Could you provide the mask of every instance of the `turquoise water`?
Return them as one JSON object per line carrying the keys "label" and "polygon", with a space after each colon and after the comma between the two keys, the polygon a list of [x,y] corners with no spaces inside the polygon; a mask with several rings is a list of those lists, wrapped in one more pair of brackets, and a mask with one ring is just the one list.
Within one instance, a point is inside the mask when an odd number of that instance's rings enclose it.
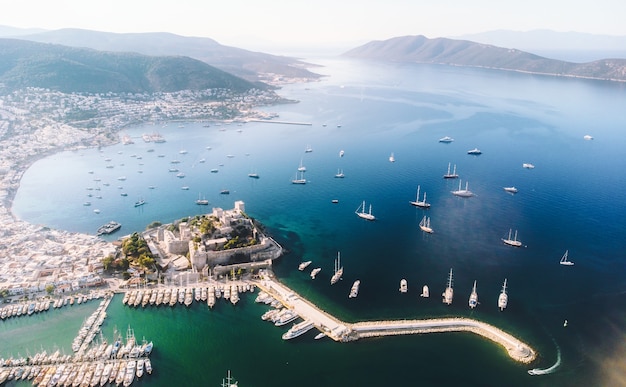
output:
{"label": "turquoise water", "polygon": [[[152,385],[218,385],[229,368],[242,386],[294,384],[306,386],[401,384],[414,385],[615,385],[626,353],[618,337],[624,337],[626,192],[625,144],[624,85],[441,66],[371,64],[325,59],[323,71],[330,75],[319,83],[287,86],[280,93],[301,103],[266,108],[280,113],[280,120],[310,122],[311,126],[257,123],[204,126],[200,123],[146,125],[123,131],[135,139],[135,144],[60,153],[37,162],[25,174],[14,204],[14,213],[21,219],[71,231],[94,233],[98,226],[113,219],[124,224],[118,235],[142,229],[153,220],[167,222],[208,210],[193,203],[200,196],[208,198],[211,207],[231,208],[235,200],[245,200],[247,212],[261,222],[289,252],[275,263],[275,272],[285,283],[339,317],[349,321],[447,316],[468,316],[485,320],[519,336],[539,351],[541,357],[531,367],[514,363],[498,345],[468,334],[443,334],[375,339],[346,344],[313,340],[314,332],[285,343],[279,338],[283,331],[258,318],[267,308],[253,303],[254,296],[245,296],[235,308],[222,302],[211,312],[206,307],[129,309],[115,301],[110,308],[104,334],[132,325],[138,335],[155,341],[154,374],[140,382]],[[0,326],[1,350],[14,354],[38,344],[70,347],[73,329],[60,325],[66,319],[80,326],[81,313],[62,310],[50,315],[58,319],[43,324],[21,321]],[[459,182],[441,179],[449,163],[455,164],[464,186],[466,179],[476,196],[465,200],[452,195]],[[450,307],[440,301],[450,267],[454,269],[455,301]],[[332,287],[328,283],[337,251],[341,251],[345,279]],[[504,277],[509,281],[509,307],[503,312],[497,311],[496,302]],[[353,213],[363,200],[372,205],[377,221],[367,223]],[[409,205],[419,184],[432,206],[427,212]],[[323,269],[315,281],[295,268],[305,258]],[[551,375],[529,376],[528,368],[548,368],[561,351],[562,363]],[[510,229],[517,230],[525,248],[514,249],[500,243]],[[20,329],[42,331],[41,337],[23,343],[12,334]],[[472,312],[466,304],[474,280],[478,280],[479,306]],[[162,144],[143,143],[141,133],[159,131],[168,141]],[[307,167],[305,186],[291,185],[300,161]],[[432,218],[433,235],[422,234],[417,225],[425,213]],[[362,280],[358,299],[347,298],[353,280]],[[574,267],[563,267],[557,262],[567,248]],[[409,294],[398,293],[401,278],[409,280]],[[423,283],[430,285],[431,299],[419,298]],[[447,134],[456,140],[448,145],[436,141]],[[479,157],[465,154],[476,146],[484,152]],[[506,194],[503,186],[517,186],[517,195]],[[185,173],[184,179],[167,170],[174,167]],[[534,163],[536,169],[522,169],[522,163]],[[147,201],[143,207],[132,206],[139,198]],[[343,168],[345,179],[333,178]],[[582,139],[586,133],[595,137],[591,142]],[[246,177],[256,171],[260,179]],[[387,161],[393,151],[396,163]],[[303,152],[308,144],[314,152]]]}

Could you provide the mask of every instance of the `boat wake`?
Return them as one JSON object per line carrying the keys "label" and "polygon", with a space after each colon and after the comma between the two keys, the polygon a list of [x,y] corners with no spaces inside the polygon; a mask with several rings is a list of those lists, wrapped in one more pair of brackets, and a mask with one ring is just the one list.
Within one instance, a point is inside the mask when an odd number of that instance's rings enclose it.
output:
{"label": "boat wake", "polygon": [[561,354],[560,349],[557,344],[557,359],[555,363],[555,364],[548,368],[542,369],[537,368],[529,370],[528,369],[528,374],[533,375],[544,375],[553,373],[560,365],[561,363]]}

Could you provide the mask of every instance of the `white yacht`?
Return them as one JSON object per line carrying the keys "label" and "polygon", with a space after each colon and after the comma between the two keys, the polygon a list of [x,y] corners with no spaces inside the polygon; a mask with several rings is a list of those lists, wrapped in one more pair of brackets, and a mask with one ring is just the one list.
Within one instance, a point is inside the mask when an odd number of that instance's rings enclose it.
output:
{"label": "white yacht", "polygon": [[511,237],[512,233],[512,229],[509,230],[508,238],[502,238],[503,243],[504,243],[510,246],[516,247],[520,247],[522,244],[522,242],[517,240],[517,230],[516,230],[512,240]]}
{"label": "white yacht", "polygon": [[335,174],[335,178],[344,178],[345,176],[342,169],[338,169],[337,174]]}
{"label": "white yacht", "polygon": [[408,291],[408,285],[407,280],[403,278],[400,282],[400,286],[399,291],[402,293],[407,293]]}
{"label": "white yacht", "polygon": [[428,233],[432,233],[434,232],[430,225],[430,217],[424,216],[422,220],[419,225],[420,229],[425,232]]}
{"label": "white yacht", "polygon": [[314,268],[311,272],[310,274],[311,278],[311,279],[315,279],[317,274],[321,271],[321,268]]}
{"label": "white yacht", "polygon": [[301,185],[306,184],[307,180],[304,177],[303,172],[300,172],[300,177],[298,178],[297,174],[295,178],[291,180],[292,184],[299,184]]}
{"label": "white yacht", "polygon": [[507,283],[507,279],[505,279],[504,282],[501,292],[498,298],[498,306],[500,310],[501,311],[507,307],[508,301],[508,296],[506,292]]}
{"label": "white yacht", "polygon": [[299,264],[298,269],[300,271],[302,271],[308,267],[312,262],[313,261],[304,261]]}
{"label": "white yacht", "polygon": [[314,324],[310,321],[307,320],[300,323],[294,325],[286,332],[282,336],[283,340],[288,340],[299,336],[307,332],[314,327]]}
{"label": "white yacht", "polygon": [[477,148],[473,148],[475,149],[469,150],[467,152],[468,154],[473,155],[479,155],[483,153]]}
{"label": "white yacht", "polygon": [[422,291],[423,292],[419,295],[422,297],[427,298],[429,297],[429,289],[427,285],[424,285]]}
{"label": "white yacht", "polygon": [[389,157],[389,161],[393,163],[394,161],[395,163],[395,159],[393,151]]}
{"label": "white yacht", "polygon": [[453,299],[453,284],[452,286],[453,278],[452,269],[451,267],[449,274],[449,276],[447,286],[443,294],[442,293],[443,299],[443,303],[449,305],[452,303]]}
{"label": "white yacht", "polygon": [[523,163],[523,168],[529,169],[533,169],[536,167],[533,164],[529,163]]}
{"label": "white yacht", "polygon": [[444,143],[450,143],[454,141],[454,139],[448,136],[445,136],[441,138],[440,137],[439,142]]}
{"label": "white yacht", "polygon": [[514,194],[518,192],[518,189],[516,187],[512,186],[510,187],[503,187],[503,188],[506,192]]}
{"label": "white yacht", "polygon": [[574,263],[568,260],[568,250],[566,250],[566,251],[562,257],[560,261],[561,266],[562,265],[569,266],[573,266],[574,264]]}
{"label": "white yacht", "polygon": [[365,212],[366,204],[365,206],[365,201],[363,201],[362,205],[359,206],[355,212],[360,218],[367,220],[372,221],[376,219],[374,215],[372,213],[372,208],[371,203],[369,207],[369,212]]}
{"label": "white yacht", "polygon": [[478,302],[478,296],[476,288],[476,281],[475,279],[472,291],[469,298],[469,307],[473,309],[474,308],[477,306]]}
{"label": "white yacht", "polygon": [[422,208],[430,208],[431,204],[426,202],[426,194],[424,191],[423,200],[421,201],[419,200],[420,190],[420,185],[418,185],[417,190],[416,197],[416,201],[412,201],[408,202],[412,205]]}
{"label": "white yacht", "polygon": [[343,267],[341,266],[340,259],[340,252],[338,252],[337,257],[335,261],[334,268],[334,273],[330,280],[331,285],[332,285],[339,281],[341,278],[343,274]]}
{"label": "white yacht", "polygon": [[468,188],[468,183],[466,180],[466,184],[465,189],[461,189],[461,181],[459,181],[459,186],[458,190],[454,191],[452,191],[452,194],[456,196],[466,198],[474,196],[473,192],[471,192]]}
{"label": "white yacht", "polygon": [[355,280],[351,288],[351,290],[349,294],[349,298],[353,298],[357,297],[359,289],[360,284],[360,280]]}
{"label": "white yacht", "polygon": [[456,172],[456,163],[451,174],[451,170],[450,172],[451,163],[449,163],[447,171],[447,173],[443,175],[443,178],[446,179],[455,179],[459,177],[459,176]]}

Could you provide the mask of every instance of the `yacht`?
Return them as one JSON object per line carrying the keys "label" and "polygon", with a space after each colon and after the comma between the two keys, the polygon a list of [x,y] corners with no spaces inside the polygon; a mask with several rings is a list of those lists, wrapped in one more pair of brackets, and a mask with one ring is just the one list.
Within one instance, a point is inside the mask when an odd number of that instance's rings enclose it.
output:
{"label": "yacht", "polygon": [[507,279],[505,279],[504,282],[501,292],[498,298],[498,306],[500,310],[501,311],[507,307],[508,301],[508,296],[506,292],[507,283]]}
{"label": "yacht", "polygon": [[313,152],[313,150],[310,145],[307,145],[305,149],[305,153],[309,153]]}
{"label": "yacht", "polygon": [[471,192],[468,188],[468,183],[466,180],[466,184],[465,189],[461,189],[461,181],[459,181],[459,186],[458,190],[454,191],[452,191],[452,194],[456,196],[466,198],[474,196],[473,192]]}
{"label": "yacht", "polygon": [[236,387],[238,386],[237,381],[235,381],[231,376],[230,371],[229,369],[227,376],[227,378],[223,379],[221,386],[224,387]]}
{"label": "yacht", "polygon": [[310,275],[312,279],[315,279],[317,274],[321,271],[321,268],[315,268],[311,271]]}
{"label": "yacht", "polygon": [[343,267],[341,266],[340,259],[340,252],[338,252],[337,257],[335,261],[334,273],[330,280],[331,285],[332,285],[339,281],[341,278],[343,274]]}
{"label": "yacht", "polygon": [[510,246],[516,247],[520,247],[522,244],[522,242],[517,240],[517,229],[515,232],[513,239],[511,239],[512,229],[509,230],[508,238],[506,239],[502,238],[503,243],[504,243]]}
{"label": "yacht", "polygon": [[349,294],[349,298],[353,298],[357,297],[359,289],[360,284],[360,280],[356,280],[353,284],[351,288],[351,290]]}
{"label": "yacht", "polygon": [[121,224],[117,222],[113,221],[110,221],[110,222],[98,228],[97,233],[98,236],[108,234],[110,234],[120,229],[121,228]]}
{"label": "yacht", "polygon": [[345,153],[344,150],[340,150],[339,155],[339,157],[343,157]]}
{"label": "yacht", "polygon": [[514,194],[518,192],[518,189],[516,187],[512,186],[510,187],[503,187],[503,188],[506,192]]}
{"label": "yacht", "polygon": [[423,288],[422,293],[420,295],[421,297],[428,298],[429,296],[429,289],[427,285],[424,285]]}
{"label": "yacht", "polygon": [[412,205],[422,208],[430,208],[431,205],[430,204],[426,202],[426,193],[424,193],[422,202],[419,200],[420,188],[419,184],[417,188],[416,200],[414,201],[412,201],[408,202]]}
{"label": "yacht", "polygon": [[287,324],[299,318],[299,315],[294,311],[290,309],[285,309],[277,315],[277,318],[275,322],[274,321],[275,326],[282,326]]}
{"label": "yacht", "polygon": [[300,172],[304,172],[306,171],[306,167],[303,165],[302,158],[299,166],[297,170]]}
{"label": "yacht", "polygon": [[283,340],[288,340],[299,336],[307,332],[313,328],[314,324],[310,321],[307,320],[300,323],[294,325],[286,332],[282,336]]}
{"label": "yacht", "polygon": [[475,279],[472,291],[469,298],[469,307],[473,309],[474,308],[477,306],[478,302],[478,297],[476,289],[476,281]]}
{"label": "yacht", "polygon": [[590,135],[585,135],[582,137],[586,140],[593,140],[593,137]]}
{"label": "yacht", "polygon": [[199,193],[198,199],[194,202],[198,205],[208,205],[209,203],[209,202],[205,197],[201,198]]}
{"label": "yacht", "polygon": [[133,204],[135,205],[133,206],[138,207],[144,205],[146,203],[144,199],[141,199]]}
{"label": "yacht", "polygon": [[304,261],[299,264],[298,269],[300,271],[302,271],[308,267],[312,262],[313,261]]}
{"label": "yacht", "polygon": [[399,291],[402,293],[407,293],[408,291],[408,284],[406,279],[401,279],[400,284],[400,286]]}
{"label": "yacht", "polygon": [[445,136],[441,138],[440,137],[439,142],[444,143],[450,143],[454,141],[454,139],[448,136]]}
{"label": "yacht", "polygon": [[258,173],[254,172],[252,172],[248,174],[248,177],[256,179],[260,178],[259,177]]}
{"label": "yacht", "polygon": [[456,172],[456,165],[455,163],[454,168],[452,174],[450,170],[451,163],[449,163],[447,171],[447,173],[443,175],[443,178],[446,179],[454,179],[459,177],[459,176]]}
{"label": "yacht", "polygon": [[562,257],[560,261],[561,266],[562,265],[569,266],[573,266],[574,264],[574,263],[568,260],[568,250],[566,250],[566,251]]}
{"label": "yacht", "polygon": [[523,163],[523,168],[529,169],[533,169],[536,167],[533,164],[529,163]]}
{"label": "yacht", "polygon": [[336,175],[335,173],[335,178],[344,178],[345,176],[343,172],[343,170],[339,169],[338,170]]}
{"label": "yacht", "polygon": [[300,172],[300,177],[298,178],[297,174],[295,178],[291,180],[292,184],[302,184],[300,185],[306,184],[307,180],[304,177],[303,172]]}
{"label": "yacht", "polygon": [[477,148],[475,148],[466,152],[470,155],[479,155],[483,153]]}
{"label": "yacht", "polygon": [[389,157],[389,161],[393,163],[394,161],[395,163],[395,159],[393,151]]}
{"label": "yacht", "polygon": [[372,221],[376,219],[374,215],[372,215],[372,208],[371,203],[369,207],[369,212],[365,212],[365,201],[363,201],[362,205],[358,207],[356,211],[355,212],[360,218]]}
{"label": "yacht", "polygon": [[432,233],[434,232],[430,225],[430,217],[424,216],[422,220],[419,225],[420,229],[425,232],[428,233]]}
{"label": "yacht", "polygon": [[449,276],[447,286],[443,294],[442,293],[443,299],[443,303],[449,305],[452,303],[453,299],[453,284],[452,286],[453,278],[452,269],[451,267],[449,274]]}

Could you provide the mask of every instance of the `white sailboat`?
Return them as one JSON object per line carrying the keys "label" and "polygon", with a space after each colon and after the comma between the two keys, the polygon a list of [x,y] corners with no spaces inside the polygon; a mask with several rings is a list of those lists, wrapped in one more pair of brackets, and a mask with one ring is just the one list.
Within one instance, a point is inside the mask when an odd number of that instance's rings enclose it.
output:
{"label": "white sailboat", "polygon": [[459,181],[459,186],[458,190],[454,191],[452,191],[452,194],[456,196],[466,198],[474,196],[473,192],[471,192],[468,188],[468,183],[466,180],[466,184],[465,189],[461,189],[461,181]]}
{"label": "white sailboat", "polygon": [[419,225],[420,229],[425,232],[429,233],[433,233],[434,232],[430,225],[430,217],[424,216],[422,220]]}
{"label": "white sailboat", "polygon": [[332,285],[339,281],[341,278],[343,274],[343,267],[341,266],[340,259],[340,252],[338,252],[334,267],[334,273],[330,280],[331,285]]}
{"label": "white sailboat", "polygon": [[517,240],[517,229],[515,232],[513,239],[511,239],[512,229],[510,229],[507,239],[503,238],[502,239],[503,243],[515,247],[520,247],[522,244],[522,242]]}
{"label": "white sailboat", "polygon": [[372,208],[371,203],[369,207],[369,212],[365,212],[366,205],[364,200],[360,206],[359,206],[355,212],[359,217],[367,220],[372,221],[376,219],[374,215],[372,213]]}
{"label": "white sailboat", "polygon": [[335,178],[344,178],[345,176],[342,169],[338,169],[337,174],[336,173]]}
{"label": "white sailboat", "polygon": [[393,163],[394,161],[395,163],[395,160],[394,153],[392,152],[389,158],[389,161]]}
{"label": "white sailboat", "polygon": [[501,311],[507,307],[508,301],[508,296],[506,292],[507,283],[507,279],[505,278],[503,286],[500,294],[498,298],[498,306],[500,310]]}
{"label": "white sailboat", "polygon": [[310,145],[307,145],[305,149],[305,153],[309,153],[313,152],[313,150]]}
{"label": "white sailboat", "polygon": [[476,288],[476,285],[477,283],[475,279],[472,291],[469,298],[469,305],[472,309],[476,307],[478,303],[478,296]]}
{"label": "white sailboat", "polygon": [[574,263],[568,260],[568,250],[566,250],[566,251],[562,257],[560,261],[561,266],[562,265],[569,266],[573,266],[574,264]]}
{"label": "white sailboat", "polygon": [[442,293],[443,299],[443,303],[449,305],[452,303],[453,299],[453,285],[452,287],[453,275],[452,269],[451,267],[449,274],[449,276],[447,286],[443,294]]}
{"label": "white sailboat", "polygon": [[447,173],[443,175],[443,178],[448,179],[454,179],[459,177],[457,173],[456,172],[456,164],[454,165],[454,169],[452,173],[450,171],[451,163],[449,163],[447,171]]}
{"label": "white sailboat", "polygon": [[208,205],[209,203],[209,202],[205,197],[201,198],[200,193],[199,194],[198,199],[194,202],[198,205]]}
{"label": "white sailboat", "polygon": [[303,161],[301,158],[300,164],[297,170],[300,172],[304,172],[306,171],[306,167],[303,165]]}
{"label": "white sailboat", "polygon": [[291,181],[293,185],[294,184],[306,184],[307,180],[304,177],[303,172],[300,172],[300,177],[298,178],[297,174],[296,177]]}
{"label": "white sailboat", "polygon": [[430,208],[431,204],[426,202],[426,193],[424,193],[422,202],[419,199],[420,189],[420,185],[418,185],[417,190],[416,199],[417,200],[408,202],[412,205],[422,208]]}

